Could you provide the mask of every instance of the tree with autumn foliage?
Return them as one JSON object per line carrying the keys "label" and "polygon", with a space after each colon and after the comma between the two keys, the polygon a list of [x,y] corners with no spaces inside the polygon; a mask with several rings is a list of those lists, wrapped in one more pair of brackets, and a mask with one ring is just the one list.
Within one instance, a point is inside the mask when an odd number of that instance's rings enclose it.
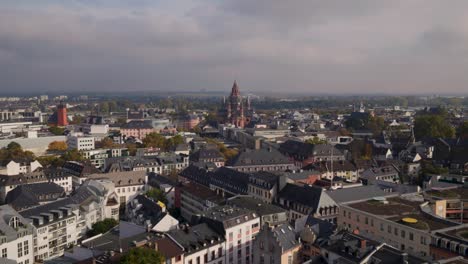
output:
{"label": "tree with autumn foliage", "polygon": [[48,151],[66,151],[68,147],[65,141],[52,141],[48,146]]}

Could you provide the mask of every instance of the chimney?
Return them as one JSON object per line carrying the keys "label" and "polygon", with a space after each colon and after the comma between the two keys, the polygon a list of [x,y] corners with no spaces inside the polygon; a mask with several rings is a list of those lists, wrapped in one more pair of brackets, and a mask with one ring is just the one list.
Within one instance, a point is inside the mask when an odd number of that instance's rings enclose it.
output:
{"label": "chimney", "polygon": [[367,248],[366,240],[364,239],[363,238],[360,242],[360,247],[363,251],[364,250]]}
{"label": "chimney", "polygon": [[358,235],[359,235],[359,229],[355,229],[354,231],[353,229],[353,234]]}

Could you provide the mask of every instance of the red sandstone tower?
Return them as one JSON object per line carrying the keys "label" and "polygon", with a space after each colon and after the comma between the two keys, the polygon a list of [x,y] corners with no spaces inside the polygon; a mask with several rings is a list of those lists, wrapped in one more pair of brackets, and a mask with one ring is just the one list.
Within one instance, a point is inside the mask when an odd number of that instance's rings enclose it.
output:
{"label": "red sandstone tower", "polygon": [[66,104],[60,103],[57,107],[57,126],[67,126],[68,124],[67,111]]}
{"label": "red sandstone tower", "polygon": [[240,95],[240,91],[238,87],[237,82],[235,81],[232,88],[231,93],[228,99],[225,103],[226,111],[225,121],[229,123],[233,124],[237,127],[242,128],[246,125],[246,120],[244,112],[244,101]]}

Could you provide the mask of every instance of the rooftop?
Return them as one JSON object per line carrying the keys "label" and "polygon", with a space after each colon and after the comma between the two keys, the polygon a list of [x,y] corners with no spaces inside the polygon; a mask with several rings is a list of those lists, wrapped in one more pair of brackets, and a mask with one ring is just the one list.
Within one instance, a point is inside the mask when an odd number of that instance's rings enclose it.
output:
{"label": "rooftop", "polygon": [[255,212],[260,216],[272,214],[286,213],[287,211],[280,207],[272,204],[268,204],[263,202],[260,200],[247,196],[236,196],[226,202],[230,205],[241,208],[245,208]]}
{"label": "rooftop", "polygon": [[430,230],[436,230],[457,225],[456,223],[453,223],[421,211],[420,206],[421,202],[412,201],[398,197],[394,197],[386,199],[374,199],[351,204],[348,205],[352,208],[379,216],[391,221],[417,229]]}

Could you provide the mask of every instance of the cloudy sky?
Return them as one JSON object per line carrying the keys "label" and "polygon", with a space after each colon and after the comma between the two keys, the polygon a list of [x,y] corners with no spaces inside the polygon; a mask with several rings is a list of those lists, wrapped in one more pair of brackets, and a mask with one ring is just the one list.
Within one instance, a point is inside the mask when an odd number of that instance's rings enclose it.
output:
{"label": "cloudy sky", "polygon": [[189,91],[230,89],[234,79],[238,80],[241,90],[346,94],[351,93],[440,93],[468,93],[468,0],[437,1],[429,0],[354,1],[331,0],[66,0],[0,0],[0,91],[36,92],[45,91],[83,91],[174,90]]}

